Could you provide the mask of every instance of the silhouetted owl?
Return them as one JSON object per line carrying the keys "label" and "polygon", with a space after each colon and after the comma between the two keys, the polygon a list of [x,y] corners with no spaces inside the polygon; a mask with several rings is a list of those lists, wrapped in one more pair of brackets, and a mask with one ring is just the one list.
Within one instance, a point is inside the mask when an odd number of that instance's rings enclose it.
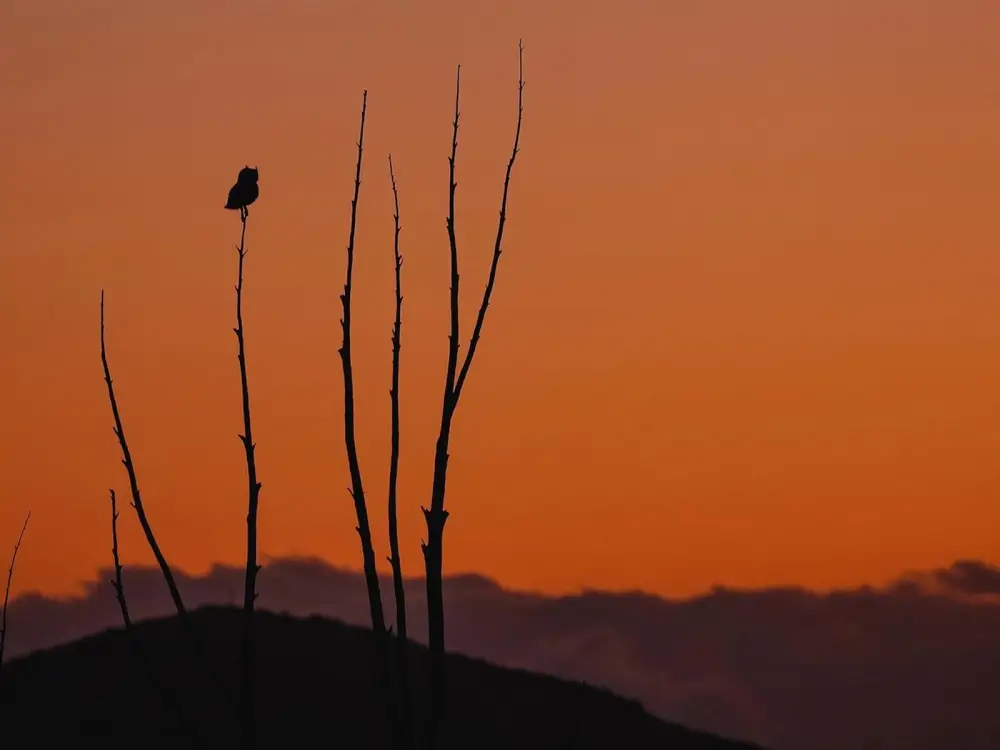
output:
{"label": "silhouetted owl", "polygon": [[236,182],[230,190],[225,208],[232,210],[244,210],[259,197],[258,178],[258,169],[247,166],[240,170]]}

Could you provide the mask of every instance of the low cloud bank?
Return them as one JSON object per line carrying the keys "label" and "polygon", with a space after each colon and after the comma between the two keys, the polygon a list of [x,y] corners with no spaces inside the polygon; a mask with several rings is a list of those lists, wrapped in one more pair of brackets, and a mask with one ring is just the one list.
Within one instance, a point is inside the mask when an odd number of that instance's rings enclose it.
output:
{"label": "low cloud bank", "polygon": [[[651,712],[691,726],[760,742],[776,750],[874,748],[881,750],[997,750],[1000,740],[1000,569],[981,562],[962,560],[947,568],[905,576],[891,586],[818,593],[797,589],[735,591],[720,588],[694,599],[671,600],[640,593],[589,592],[554,598],[505,590],[484,576],[464,575],[445,580],[449,648],[498,663],[590,682],[640,700]],[[278,559],[265,566],[259,579],[260,606],[274,611],[334,617],[353,624],[368,625],[367,596],[362,575],[312,559]],[[56,599],[26,594],[10,604],[8,654],[12,657],[121,624],[110,583],[111,571],[102,571],[78,598]],[[191,608],[210,603],[237,604],[241,595],[242,568],[218,566],[202,577],[178,575],[178,583]],[[162,580],[156,568],[126,568],[124,580],[133,617],[153,617],[173,612]],[[413,579],[406,584],[411,627],[418,640],[426,638],[423,580]],[[391,614],[391,583],[386,579],[382,591]]]}

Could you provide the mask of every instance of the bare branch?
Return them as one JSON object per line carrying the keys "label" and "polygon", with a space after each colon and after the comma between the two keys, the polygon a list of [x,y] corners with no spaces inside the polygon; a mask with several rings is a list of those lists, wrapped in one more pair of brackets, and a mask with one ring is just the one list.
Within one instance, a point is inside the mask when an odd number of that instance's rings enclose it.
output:
{"label": "bare branch", "polygon": [[6,582],[2,613],[0,616],[0,670],[2,670],[4,653],[7,633],[7,615],[10,593],[17,556],[21,546],[26,529],[30,520],[31,515],[30,510],[26,517],[13,550],[11,561]]}
{"label": "bare branch", "polygon": [[112,551],[115,575],[111,582],[115,590],[116,596],[135,659],[148,680],[174,715],[179,728],[189,735],[195,747],[201,748],[208,747],[193,723],[187,716],[175,691],[171,690],[157,678],[148,655],[142,647],[134,628],[128,608],[123,585],[122,567],[119,554],[117,525],[118,515],[115,489],[110,489],[110,495],[112,522]]}
{"label": "bare branch", "polygon": [[449,212],[446,222],[450,248],[451,275],[450,298],[450,323],[449,350],[444,397],[446,404],[452,401],[455,386],[459,347],[459,286],[458,253],[455,220],[455,200],[457,185],[455,174],[458,140],[460,92],[460,79],[461,65],[457,67],[452,149],[449,158]]}
{"label": "bare branch", "polygon": [[178,614],[185,615],[186,609],[171,569],[158,543],[145,511],[138,485],[133,462],[126,438],[113,386],[107,355],[105,335],[104,293],[102,289],[101,298],[101,353],[103,369],[113,416],[115,424],[114,431],[119,442],[123,457],[122,462],[127,471],[132,499],[132,505],[135,510],[144,534],[168,587],[170,595]]}
{"label": "bare branch", "polygon": [[518,115],[513,147],[506,169],[493,256],[488,280],[467,353],[455,386],[454,399],[456,405],[467,377],[480,338],[495,282],[502,249],[503,232],[506,224],[508,195],[512,170],[518,153],[523,113],[523,44],[519,41]]}
{"label": "bare branch", "polygon": [[104,293],[102,289],[100,314],[101,358],[110,404],[115,424],[114,431],[118,439],[129,481],[132,503],[148,544],[160,569],[177,612],[197,657],[227,702],[231,705],[232,701],[227,689],[211,668],[192,624],[172,571],[157,541],[144,507],[138,485],[133,461],[125,435],[108,362],[105,336]]}
{"label": "bare branch", "polygon": [[440,431],[436,444],[430,508],[423,508],[427,529],[427,541],[421,545],[425,561],[430,661],[429,678],[429,716],[426,725],[425,746],[431,750],[435,747],[443,720],[446,689],[444,668],[445,640],[443,593],[443,530],[449,514],[445,507],[445,500],[450,438],[453,416],[480,337],[495,281],[501,250],[510,177],[519,146],[522,119],[523,67],[523,44],[519,42],[518,113],[514,145],[506,170],[498,229],[489,278],[465,360],[456,379],[458,355],[458,288],[457,245],[455,237],[454,199],[456,186],[455,165],[459,111],[459,86],[457,81],[452,153],[449,162],[450,183],[448,231],[451,254],[451,335]]}
{"label": "bare branch", "polygon": [[388,493],[388,517],[390,552],[389,562],[392,568],[396,611],[396,630],[397,666],[399,673],[399,698],[401,702],[404,741],[409,748],[414,746],[412,704],[410,698],[409,662],[405,594],[398,535],[397,500],[397,484],[400,446],[399,381],[401,338],[401,318],[402,308],[401,269],[403,261],[399,248],[400,225],[398,193],[391,154],[389,154],[389,167],[394,203],[394,247],[395,293],[395,317],[392,340],[392,383],[390,391],[391,407],[391,448]]}
{"label": "bare branch", "polygon": [[243,271],[246,254],[245,239],[248,210],[244,207],[241,211],[241,239],[238,248],[238,282],[236,288],[236,311],[237,325],[234,330],[238,343],[238,358],[240,369],[244,433],[239,436],[244,446],[247,466],[248,486],[247,541],[242,624],[241,667],[241,746],[246,750],[253,750],[256,744],[256,727],[253,655],[254,651],[254,608],[256,597],[256,580],[260,567],[257,562],[257,535],[259,495],[262,485],[257,479],[255,456],[255,446],[253,442],[242,311]]}
{"label": "bare branch", "polygon": [[115,577],[111,582],[114,587],[125,627],[129,630],[132,626],[132,622],[124,592],[122,576],[122,566],[120,562],[118,543],[117,523],[119,515],[117,508],[116,494],[114,489],[109,490],[112,513],[112,552],[115,571]]}
{"label": "bare branch", "polygon": [[339,352],[342,362],[345,402],[345,442],[351,481],[350,493],[354,502],[358,524],[356,528],[360,538],[378,664],[379,684],[383,695],[388,721],[394,744],[398,741],[396,713],[390,677],[387,643],[387,633],[369,521],[356,445],[355,420],[354,385],[351,352],[351,302],[358,200],[360,191],[364,133],[368,93],[364,90],[353,196],[351,203],[350,233],[347,248],[347,267],[345,284],[341,298],[343,313],[341,320],[343,339]]}

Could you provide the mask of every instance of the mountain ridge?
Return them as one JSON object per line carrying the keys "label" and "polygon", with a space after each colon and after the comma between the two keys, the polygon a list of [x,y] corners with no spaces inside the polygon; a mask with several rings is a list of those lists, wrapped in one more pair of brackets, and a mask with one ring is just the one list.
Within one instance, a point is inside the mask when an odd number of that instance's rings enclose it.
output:
{"label": "mountain ridge", "polygon": [[[207,745],[215,748],[235,747],[235,726],[228,717],[225,702],[193,658],[179,617],[139,621],[131,632],[118,627],[8,661],[0,681],[0,723],[8,737],[31,737],[32,745],[100,736],[106,749],[133,747],[137,739],[148,749],[192,746],[153,684],[143,673],[133,647],[137,642],[161,683],[180,699],[191,722],[200,726]],[[758,745],[720,737],[656,719],[635,700],[623,698],[603,689],[521,669],[506,668],[459,654],[448,654],[450,714],[444,731],[442,748],[572,748],[580,750],[603,748],[670,748],[674,750],[764,750]],[[387,747],[371,666],[374,653],[371,631],[323,617],[298,618],[268,611],[257,612],[259,715],[264,717],[262,744],[274,747],[328,746],[378,748]],[[206,606],[189,614],[199,640],[211,656],[211,667],[234,696],[240,610],[232,607]],[[415,686],[423,686],[427,650],[418,644],[410,644]],[[417,690],[416,703],[422,705],[422,692]],[[42,716],[57,718],[40,723]]]}

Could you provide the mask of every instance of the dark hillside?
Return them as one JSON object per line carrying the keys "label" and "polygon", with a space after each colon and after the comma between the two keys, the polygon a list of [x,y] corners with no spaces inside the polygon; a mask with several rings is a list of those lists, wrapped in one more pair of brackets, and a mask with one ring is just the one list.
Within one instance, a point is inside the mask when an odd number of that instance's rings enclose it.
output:
{"label": "dark hillside", "polygon": [[[591,687],[532,673],[500,668],[483,661],[453,655],[449,657],[450,707],[443,739],[443,749],[483,750],[551,748],[603,749],[752,750],[756,745],[725,740],[665,723],[646,713],[640,704]],[[192,747],[133,654],[133,638],[119,628],[9,662],[4,669],[0,694],[0,730],[4,747],[40,747],[87,737],[102,738],[101,749]],[[369,631],[320,618],[301,619],[259,612],[257,632],[262,748],[380,748],[386,745],[371,668],[372,645]],[[212,748],[235,747],[233,727],[217,691],[193,658],[180,621],[174,618],[139,623],[135,630],[158,676],[180,695],[190,720],[196,720]],[[200,641],[211,656],[214,671],[233,694],[239,611],[231,608],[205,608],[191,615]],[[417,685],[423,685],[426,651],[415,646],[413,654]]]}

